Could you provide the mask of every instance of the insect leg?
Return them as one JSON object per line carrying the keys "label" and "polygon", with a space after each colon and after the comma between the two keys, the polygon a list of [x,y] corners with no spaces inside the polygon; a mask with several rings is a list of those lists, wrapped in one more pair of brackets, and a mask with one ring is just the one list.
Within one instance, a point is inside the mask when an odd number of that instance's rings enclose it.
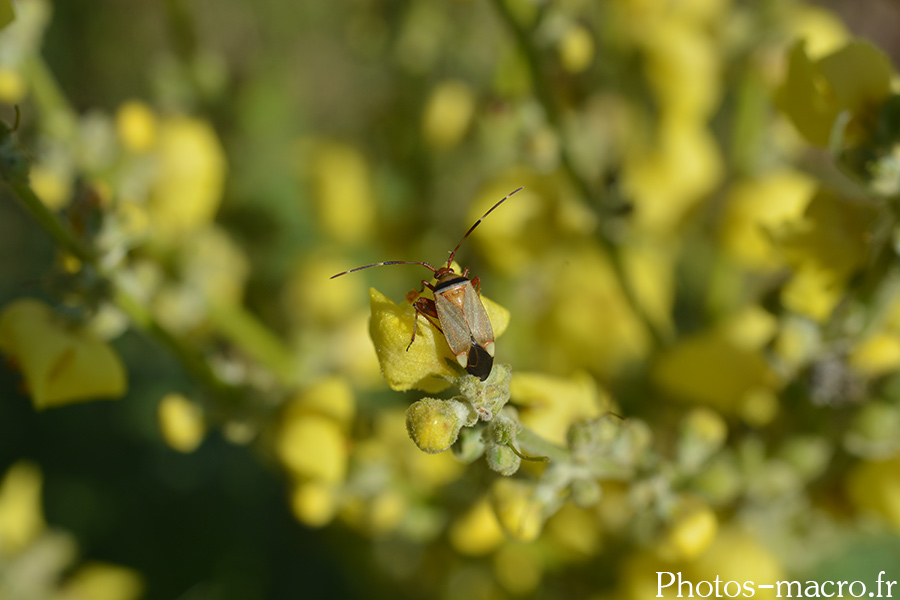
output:
{"label": "insect leg", "polygon": [[422,287],[419,291],[412,290],[405,295],[405,299],[411,304],[414,304],[420,296],[424,291],[426,287],[434,292],[434,286],[426,280],[421,280]]}
{"label": "insect leg", "polygon": [[409,344],[406,351],[408,351],[415,339],[417,331],[418,321],[418,315],[420,314],[424,317],[443,334],[443,332],[438,323],[432,320],[437,318],[437,312],[435,304],[433,300],[426,298],[418,298],[413,304],[416,311],[416,315],[414,321],[414,327],[412,336]]}
{"label": "insect leg", "polygon": [[470,281],[473,286],[474,286],[477,293],[480,297],[481,282],[480,277],[476,277],[470,280]]}

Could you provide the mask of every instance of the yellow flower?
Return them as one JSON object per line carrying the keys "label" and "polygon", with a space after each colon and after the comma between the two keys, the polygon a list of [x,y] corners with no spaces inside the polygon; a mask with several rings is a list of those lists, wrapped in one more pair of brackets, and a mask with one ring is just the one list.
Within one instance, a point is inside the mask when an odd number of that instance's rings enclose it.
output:
{"label": "yellow flower", "polygon": [[678,398],[707,405],[726,413],[737,413],[750,396],[760,390],[770,389],[778,382],[761,351],[735,344],[728,336],[726,330],[720,328],[683,338],[660,358],[653,370],[653,378],[660,387]]}
{"label": "yellow flower", "polygon": [[814,62],[808,55],[803,42],[798,42],[790,51],[787,78],[776,94],[776,102],[801,134],[812,144],[825,146],[829,143],[837,117],[845,110],[850,119],[844,132],[844,139],[851,143],[864,135],[867,123],[890,93],[890,82],[893,71],[889,60],[882,52],[867,42],[853,41],[837,51]]}
{"label": "yellow flower", "polygon": [[554,377],[538,373],[514,372],[510,387],[511,401],[519,408],[521,422],[543,438],[560,445],[565,445],[567,431],[573,422],[595,418],[609,411],[612,407],[610,399],[606,393],[600,390],[590,374],[579,372],[569,378]]}
{"label": "yellow flower", "polygon": [[882,332],[874,334],[858,344],[851,353],[849,358],[851,367],[868,377],[877,377],[897,370],[900,366],[900,337],[895,333]]}
{"label": "yellow flower", "polygon": [[[703,554],[698,557],[684,568],[684,578],[693,581],[712,581],[718,576],[722,582],[733,581],[776,582],[784,577],[783,569],[773,554],[750,533],[733,526],[721,530]],[[775,592],[758,589],[755,598],[764,600],[775,597]]]}
{"label": "yellow flower", "polygon": [[587,69],[593,61],[594,55],[594,40],[589,30],[581,25],[575,24],[567,28],[559,41],[557,51],[563,68],[570,73],[578,73]]}
{"label": "yellow flower", "polygon": [[17,554],[30,544],[45,528],[41,499],[42,475],[38,467],[28,461],[18,461],[11,466],[0,482],[0,556],[8,557]]}
{"label": "yellow flower", "polygon": [[807,54],[811,59],[816,60],[839,49],[848,42],[850,35],[845,25],[835,13],[822,7],[803,3],[790,3],[787,7],[786,24],[792,37],[805,41]]}
{"label": "yellow flower", "polygon": [[125,149],[134,152],[143,152],[151,149],[157,140],[158,121],[157,117],[151,108],[141,101],[130,100],[120,105],[116,113],[116,127],[119,138]]}
{"label": "yellow flower", "polygon": [[534,592],[540,584],[544,569],[544,558],[529,546],[521,544],[507,544],[499,549],[492,560],[497,580],[508,592],[515,596],[522,596]]}
{"label": "yellow flower", "polygon": [[343,481],[346,474],[349,455],[346,439],[338,424],[326,417],[317,415],[297,415],[288,413],[279,425],[275,448],[278,456],[291,473],[302,480],[312,480],[330,483],[339,483]]}
{"label": "yellow flower", "polygon": [[172,448],[183,453],[189,453],[194,451],[202,441],[205,434],[206,427],[202,409],[182,395],[177,393],[165,394],[158,405],[158,416],[159,428],[166,443]]}
{"label": "yellow flower", "polygon": [[781,298],[786,308],[823,322],[842,298],[846,282],[856,269],[862,265],[867,258],[870,236],[870,227],[876,217],[875,211],[868,207],[853,203],[825,190],[820,190],[806,208],[802,221],[784,230],[779,237],[781,249],[789,264],[795,268],[795,274],[783,289]]}
{"label": "yellow flower", "polygon": [[482,556],[491,552],[501,545],[506,538],[497,520],[488,498],[484,497],[471,506],[468,510],[454,521],[449,530],[448,534],[451,545],[462,554],[470,556]]}
{"label": "yellow flower", "polygon": [[722,177],[723,161],[717,142],[703,121],[695,117],[663,113],[655,139],[648,143],[637,144],[627,152],[622,167],[623,187],[635,203],[635,223],[641,230],[657,234],[671,232],[679,226],[683,218],[713,190]]}
{"label": "yellow flower", "polygon": [[[649,346],[649,336],[643,324],[635,314],[623,292],[610,260],[598,245],[592,242],[571,242],[550,251],[530,274],[535,280],[553,282],[544,289],[545,312],[537,319],[542,361],[548,370],[582,368],[591,369],[605,375],[614,374],[645,354]],[[664,289],[671,277],[661,276],[654,282],[642,281],[641,298],[645,296],[655,285],[661,294],[668,295],[672,291]]]}
{"label": "yellow flower", "polygon": [[305,328],[311,323],[320,324],[334,324],[343,323],[360,308],[365,286],[365,278],[348,275],[333,279],[329,277],[347,269],[349,262],[346,258],[339,258],[328,255],[311,254],[304,257],[296,266],[288,281],[284,296],[285,311],[294,323]]}
{"label": "yellow flower", "polygon": [[210,222],[217,212],[222,194],[227,166],[224,152],[214,130],[207,122],[187,117],[177,117],[163,120],[159,125],[157,153],[159,164],[149,206],[155,234],[168,239],[189,235]]}
{"label": "yellow flower", "polygon": [[14,105],[22,101],[27,90],[26,83],[24,79],[18,71],[5,67],[0,67],[0,100],[5,104]]}
{"label": "yellow flower", "polygon": [[370,237],[375,225],[375,205],[371,169],[365,156],[354,146],[328,140],[304,139],[298,142],[299,158],[302,162],[300,171],[308,177],[316,210],[318,225],[327,236],[341,243],[358,243]]}
{"label": "yellow flower", "polygon": [[495,480],[491,490],[491,501],[499,523],[507,535],[514,540],[523,542],[535,540],[540,534],[544,523],[544,507],[533,495],[533,487],[524,481],[507,478]]}
{"label": "yellow flower", "polygon": [[115,565],[97,562],[91,562],[79,567],[62,586],[60,597],[66,600],[136,600],[143,595],[144,587],[143,579],[140,574],[132,569]]}
{"label": "yellow flower", "polygon": [[848,493],[855,506],[862,512],[874,512],[883,518],[896,532],[900,532],[900,455],[896,455],[888,459],[876,461],[864,461],[855,466],[848,477],[846,485]]}
{"label": "yellow flower", "polygon": [[653,34],[647,36],[643,44],[646,55],[646,75],[663,113],[681,118],[701,119],[710,115],[718,104],[721,93],[721,51],[716,46],[713,38],[701,27],[682,19],[668,19],[653,30]]}
{"label": "yellow flower", "polygon": [[295,485],[291,493],[290,504],[292,512],[298,521],[310,527],[322,527],[330,523],[337,513],[339,507],[337,500],[338,493],[335,485],[322,481],[305,481]]}
{"label": "yellow flower", "polygon": [[[445,339],[427,320],[419,316],[411,305],[399,306],[372,287],[370,291],[371,312],[370,333],[374,343],[383,374],[391,388],[397,391],[403,391],[415,388],[431,393],[437,392],[445,388],[460,375],[458,364]],[[509,312],[483,296],[481,300],[492,324],[495,340],[506,330],[509,320]],[[414,323],[417,318],[418,324],[415,342],[410,345]]]}
{"label": "yellow flower", "polygon": [[602,529],[599,525],[596,513],[593,509],[581,508],[567,501],[547,522],[545,537],[553,542],[554,546],[573,560],[578,560],[593,556],[601,546]]}
{"label": "yellow flower", "polygon": [[561,239],[590,237],[595,232],[599,221],[596,213],[571,188],[565,178],[556,173],[549,175],[539,175],[526,168],[512,168],[482,187],[468,209],[468,222],[473,223],[502,198],[518,187],[524,188],[508,199],[474,231],[467,242],[477,249],[480,257],[494,270],[500,273],[520,275],[530,271],[550,253],[558,248]]}
{"label": "yellow flower", "polygon": [[356,402],[353,390],[345,378],[337,376],[333,376],[318,380],[294,396],[287,404],[285,408],[285,419],[291,419],[300,418],[305,415],[318,415],[328,417],[342,426],[345,430],[349,430],[355,414]]}
{"label": "yellow flower", "polygon": [[663,556],[671,560],[691,560],[697,557],[707,550],[714,540],[718,529],[718,520],[715,514],[709,506],[701,501],[690,500],[684,502],[678,507],[666,536],[662,541],[659,549]]}
{"label": "yellow flower", "polygon": [[67,328],[48,306],[38,300],[22,299],[7,305],[0,316],[0,349],[19,365],[35,408],[39,409],[101,398],[116,398],[125,394],[127,385],[125,368],[115,351],[107,344],[83,330]]}
{"label": "yellow flower", "polygon": [[473,115],[475,106],[475,97],[471,88],[465,82],[454,80],[448,80],[440,83],[433,89],[427,101],[422,118],[423,137],[430,143],[432,147],[440,149],[451,148],[460,142],[467,131]]}
{"label": "yellow flower", "polygon": [[797,171],[777,171],[758,178],[739,181],[733,184],[729,192],[720,230],[720,239],[728,252],[745,266],[757,269],[774,269],[784,266],[784,257],[779,251],[774,236],[786,224],[799,222],[816,189],[816,182],[810,177]]}
{"label": "yellow flower", "polygon": [[53,165],[38,164],[33,165],[29,173],[29,177],[32,189],[50,210],[57,211],[67,206],[71,199],[72,190],[71,182],[68,177]]}

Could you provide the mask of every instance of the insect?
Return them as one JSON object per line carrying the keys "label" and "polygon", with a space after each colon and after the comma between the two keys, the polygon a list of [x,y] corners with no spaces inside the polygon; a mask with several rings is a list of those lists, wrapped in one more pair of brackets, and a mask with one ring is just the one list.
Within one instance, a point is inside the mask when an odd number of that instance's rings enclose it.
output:
{"label": "insect", "polygon": [[[387,261],[362,266],[336,274],[331,279],[353,272],[373,267],[403,264],[421,265],[433,272],[436,283],[432,284],[427,280],[422,280],[422,289],[408,292],[406,298],[416,310],[413,332],[407,351],[415,340],[419,313],[442,333],[460,365],[470,374],[486,380],[492,369],[495,347],[493,330],[488,315],[480,298],[481,282],[479,277],[468,278],[469,270],[467,266],[460,275],[451,266],[456,254],[462,244],[479,224],[494,210],[510,197],[524,188],[519,187],[491,207],[466,233],[450,254],[445,266],[436,268],[426,262],[416,261]],[[434,299],[420,297],[426,287],[432,291]]]}

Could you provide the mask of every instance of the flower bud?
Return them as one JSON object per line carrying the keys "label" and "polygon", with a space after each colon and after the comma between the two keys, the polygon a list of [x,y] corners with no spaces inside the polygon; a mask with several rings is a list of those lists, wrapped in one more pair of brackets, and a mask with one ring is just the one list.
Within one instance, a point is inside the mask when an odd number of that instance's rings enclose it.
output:
{"label": "flower bud", "polygon": [[495,364],[492,371],[487,380],[482,381],[477,377],[468,374],[459,379],[459,389],[462,396],[469,401],[481,419],[485,421],[491,421],[507,403],[510,395],[509,386],[511,375],[511,369],[508,365],[500,364]]}
{"label": "flower bud", "polygon": [[470,411],[465,404],[456,400],[445,400],[430,398],[426,398],[416,402],[409,407],[406,414],[406,423],[409,436],[422,451],[429,453],[439,453],[448,449],[456,440],[460,430],[468,422]]}
{"label": "flower bud", "polygon": [[485,443],[483,439],[483,428],[476,427],[465,428],[461,431],[457,440],[452,447],[454,455],[457,459],[464,463],[471,463],[480,457],[485,452]]}
{"label": "flower bud", "polygon": [[513,450],[510,446],[506,445],[493,443],[487,446],[486,457],[488,465],[492,470],[504,476],[511,476],[517,472],[521,464],[521,459]]}

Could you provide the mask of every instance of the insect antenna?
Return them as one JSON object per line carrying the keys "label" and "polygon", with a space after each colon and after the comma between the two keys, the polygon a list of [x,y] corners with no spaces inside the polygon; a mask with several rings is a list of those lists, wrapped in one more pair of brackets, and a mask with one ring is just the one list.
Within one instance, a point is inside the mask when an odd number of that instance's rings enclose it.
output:
{"label": "insect antenna", "polygon": [[450,254],[447,263],[448,268],[451,265],[456,253],[466,239],[479,224],[494,210],[510,197],[516,193],[522,190],[524,186],[522,186],[514,190],[495,204],[474,224],[471,227],[465,234],[457,245]]}
{"label": "insect antenna", "polygon": [[426,262],[412,261],[386,261],[384,262],[380,262],[354,268],[331,276],[330,279],[333,279],[343,275],[368,268],[381,266],[405,264],[412,264],[424,266],[433,272],[437,270]]}

